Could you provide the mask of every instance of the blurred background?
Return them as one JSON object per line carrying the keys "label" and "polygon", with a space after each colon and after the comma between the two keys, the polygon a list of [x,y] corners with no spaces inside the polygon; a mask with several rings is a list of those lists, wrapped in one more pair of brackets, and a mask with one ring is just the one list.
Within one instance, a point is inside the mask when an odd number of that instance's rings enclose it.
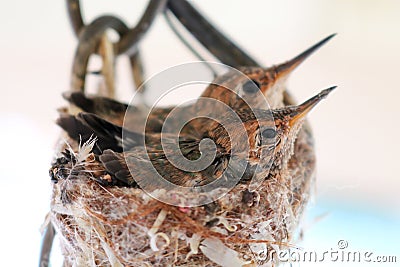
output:
{"label": "blurred background", "polygon": [[[395,0],[334,1],[312,0],[297,1],[293,0],[221,1],[204,0],[192,2],[223,31],[261,63],[268,66],[288,60],[331,33],[339,34],[294,72],[289,81],[290,91],[300,102],[331,85],[339,85],[338,89],[309,116],[315,134],[318,164],[317,182],[314,199],[304,220],[304,241],[300,246],[307,250],[317,249],[328,250],[337,248],[339,240],[346,240],[351,251],[369,251],[377,255],[397,255],[397,263],[368,263],[359,266],[398,266],[400,259],[400,180],[399,107],[400,89],[398,80],[400,68],[400,2]],[[56,109],[65,103],[60,94],[69,89],[72,59],[77,43],[70,26],[64,1],[37,0],[33,1],[16,1],[5,2],[0,10],[0,75],[1,79],[0,134],[1,211],[0,228],[3,232],[0,244],[4,265],[32,266],[37,264],[40,245],[39,229],[49,208],[50,192],[50,179],[47,173],[60,130],[54,124],[57,114]],[[140,46],[148,77],[168,67],[197,59],[179,42],[160,15]],[[85,20],[90,21],[104,12],[120,16],[130,25],[134,25],[148,1],[121,1],[87,0],[82,3]],[[120,98],[128,102],[133,87],[126,57],[118,61],[118,89]],[[347,264],[324,262],[321,266],[341,266]]]}

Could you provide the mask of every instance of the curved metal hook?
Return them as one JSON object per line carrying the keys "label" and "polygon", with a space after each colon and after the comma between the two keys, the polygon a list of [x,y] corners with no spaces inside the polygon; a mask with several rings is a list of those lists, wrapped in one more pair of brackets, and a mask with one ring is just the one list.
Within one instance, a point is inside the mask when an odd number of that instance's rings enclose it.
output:
{"label": "curved metal hook", "polygon": [[[120,39],[115,45],[117,54],[125,53],[129,55],[135,54],[137,50],[137,45],[150,28],[157,14],[165,8],[167,0],[150,0],[148,5],[145,11],[136,26],[120,35]],[[83,19],[79,0],[67,0],[67,7],[70,20],[73,29],[76,36],[80,39],[80,36],[86,27],[85,23]],[[90,24],[88,26],[94,23],[98,18]]]}
{"label": "curved metal hook", "polygon": [[80,3],[79,0],[68,0],[66,1],[68,13],[70,20],[71,25],[76,36],[77,37],[79,37],[79,34],[82,29],[85,25],[83,20],[81,11],[80,7]]}
{"label": "curved metal hook", "polygon": [[79,43],[75,53],[72,70],[71,87],[73,91],[83,91],[84,89],[87,67],[90,55],[95,53],[101,37],[107,29],[114,29],[121,36],[126,33],[129,29],[124,22],[117,18],[112,16],[101,16],[93,21],[92,23],[86,26],[81,30],[79,38]]}
{"label": "curved metal hook", "polygon": [[137,45],[147,32],[152,24],[157,14],[165,8],[167,0],[150,0],[150,1],[146,9],[141,18],[135,27],[131,29],[128,33],[124,34],[120,40],[116,45],[118,54],[127,53],[125,54],[131,55],[135,53],[137,48]]}
{"label": "curved metal hook", "polygon": [[42,243],[39,260],[39,267],[48,267],[49,265],[51,249],[52,247],[55,235],[55,230],[51,222],[49,222],[43,235],[42,239]]}

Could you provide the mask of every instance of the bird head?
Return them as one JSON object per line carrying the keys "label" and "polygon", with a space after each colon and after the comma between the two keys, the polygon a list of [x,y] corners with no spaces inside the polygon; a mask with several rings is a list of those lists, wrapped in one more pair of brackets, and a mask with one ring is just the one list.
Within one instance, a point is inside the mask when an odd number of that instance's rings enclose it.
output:
{"label": "bird head", "polygon": [[312,54],[336,35],[332,34],[307,49],[295,57],[283,63],[266,68],[256,67],[244,67],[240,69],[247,77],[247,80],[243,79],[241,86],[237,87],[236,93],[240,95],[246,102],[250,101],[250,106],[255,107],[251,103],[255,100],[254,98],[258,92],[258,89],[266,98],[270,106],[274,108],[277,107],[282,106],[283,94],[282,94],[285,89],[285,82],[292,72]]}
{"label": "bird head", "polygon": [[[235,159],[235,164],[231,165],[227,175],[236,177],[242,174],[241,181],[246,181],[258,176],[262,181],[270,175],[275,175],[285,167],[293,153],[294,143],[308,113],[336,87],[332,87],[322,91],[298,106],[288,106],[276,109],[252,109],[254,110],[242,109],[235,112],[240,119],[239,121],[226,115],[225,125],[214,121],[207,134],[207,137],[212,139],[219,148],[225,155],[229,154],[229,160]],[[244,127],[247,140],[243,140],[238,133],[240,127]],[[225,169],[228,165],[225,161],[223,165]],[[218,167],[219,173],[222,173],[222,168]]]}
{"label": "bird head", "polygon": [[[265,175],[278,172],[284,168],[293,154],[294,143],[308,113],[323,99],[337,87],[335,86],[324,90],[299,105],[293,106],[289,106],[269,111],[263,110],[256,110],[258,121],[254,120],[249,123],[256,125],[252,127],[258,127],[253,136],[249,137],[254,139],[253,144],[256,144],[251,151],[257,152],[249,155],[249,161],[258,166],[258,170]],[[272,113],[273,120],[269,119]]]}

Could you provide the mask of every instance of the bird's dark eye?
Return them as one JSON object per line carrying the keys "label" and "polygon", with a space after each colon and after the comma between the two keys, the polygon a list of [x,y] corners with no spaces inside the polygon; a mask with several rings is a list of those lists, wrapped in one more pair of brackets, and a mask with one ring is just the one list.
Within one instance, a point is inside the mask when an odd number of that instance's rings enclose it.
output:
{"label": "bird's dark eye", "polygon": [[263,130],[261,135],[262,135],[263,138],[271,139],[276,137],[277,133],[275,129],[271,128],[267,128]]}
{"label": "bird's dark eye", "polygon": [[258,91],[260,87],[260,85],[257,81],[253,80],[249,80],[245,82],[242,87],[244,92],[250,93],[254,93]]}

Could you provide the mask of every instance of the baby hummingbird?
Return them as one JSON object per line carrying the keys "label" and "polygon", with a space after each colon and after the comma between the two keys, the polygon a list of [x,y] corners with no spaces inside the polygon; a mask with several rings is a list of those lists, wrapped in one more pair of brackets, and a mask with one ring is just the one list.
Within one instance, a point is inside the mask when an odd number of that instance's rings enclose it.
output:
{"label": "baby hummingbird", "polygon": [[[214,118],[224,112],[225,106],[218,103],[219,101],[228,106],[234,110],[247,109],[265,109],[283,107],[283,102],[285,86],[285,82],[290,74],[303,62],[312,54],[332,38],[336,35],[332,34],[314,45],[294,58],[284,63],[269,68],[253,67],[243,67],[238,70],[232,69],[225,74],[217,77],[205,90],[195,104],[188,108],[186,107],[181,113],[188,117],[201,114],[204,117]],[[206,130],[210,123],[209,119],[200,118],[190,121],[183,130],[189,133],[199,135]]]}
{"label": "baby hummingbird", "polygon": [[[72,138],[78,142],[85,141],[93,135],[97,137],[97,141],[93,149],[94,153],[105,173],[111,175],[112,181],[99,181],[116,185],[135,187],[139,184],[151,188],[157,189],[157,184],[148,184],[149,175],[158,175],[176,186],[195,187],[203,185],[219,179],[223,187],[223,180],[234,179],[245,181],[251,179],[252,175],[262,176],[265,180],[271,175],[279,175],[293,152],[294,141],[307,113],[332,91],[334,86],[321,92],[298,106],[290,106],[271,110],[255,109],[251,112],[245,109],[236,111],[240,120],[228,119],[225,125],[214,122],[203,137],[213,140],[213,145],[201,145],[202,140],[186,135],[175,137],[166,133],[149,133],[144,134],[128,131],[93,114],[87,113],[81,113],[77,115],[63,115],[57,122],[68,134]],[[181,159],[191,161],[192,165],[198,164],[197,160],[203,156],[212,156],[207,166],[203,166],[193,171],[180,168],[172,161]],[[240,139],[237,133],[242,124],[246,133],[246,140]],[[178,145],[179,153],[175,150],[170,149],[169,144]],[[231,159],[236,159],[236,164],[228,164]],[[58,160],[58,162],[67,162],[67,160]],[[162,139],[165,144],[160,144]],[[122,142],[124,136],[124,148]]]}
{"label": "baby hummingbird", "polygon": [[[232,70],[225,74],[217,77],[205,90],[202,94],[200,99],[194,104],[182,108],[181,112],[175,114],[184,116],[180,120],[190,116],[194,117],[201,111],[205,115],[212,117],[220,112],[219,107],[215,105],[215,101],[205,101],[204,98],[208,98],[220,101],[235,110],[244,109],[245,107],[266,109],[270,107],[274,108],[283,106],[283,91],[286,89],[284,85],[287,78],[300,64],[318,49],[336,35],[332,34],[314,45],[294,58],[284,63],[269,68],[253,67],[245,67],[239,68],[239,71]],[[90,97],[81,92],[68,92],[63,95],[66,100],[83,111],[95,114],[103,118],[108,121],[120,126],[124,125],[133,131],[140,132],[144,129],[148,132],[160,132],[166,118],[174,107],[158,108],[153,108],[149,113],[145,108],[137,106],[130,106],[105,97],[94,96]],[[182,131],[201,137],[209,123],[209,120],[197,119],[186,125],[186,128]],[[209,110],[210,114],[203,112]],[[170,128],[176,128],[173,124]]]}
{"label": "baby hummingbird", "polygon": [[335,36],[335,34],[332,34],[312,46],[294,58],[286,62],[268,68],[254,67],[243,67],[238,70],[246,75],[241,75],[237,72],[231,71],[221,76],[217,77],[213,83],[202,93],[201,97],[206,97],[220,100],[235,109],[243,108],[246,104],[253,108],[266,108],[265,103],[260,97],[256,97],[258,92],[265,96],[270,107],[274,108],[282,106],[283,96],[283,92],[285,89],[285,82],[290,74],[313,53]]}

